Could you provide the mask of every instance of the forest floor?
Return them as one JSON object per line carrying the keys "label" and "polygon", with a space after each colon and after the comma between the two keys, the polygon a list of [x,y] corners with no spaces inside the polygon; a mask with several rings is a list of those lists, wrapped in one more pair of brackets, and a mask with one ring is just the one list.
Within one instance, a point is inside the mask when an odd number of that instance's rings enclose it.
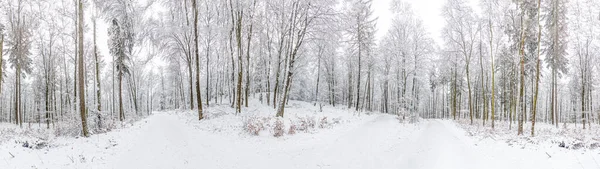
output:
{"label": "forest floor", "polygon": [[[599,168],[600,154],[598,150],[586,149],[567,149],[547,144],[527,144],[527,148],[508,143],[502,139],[482,138],[472,134],[471,130],[449,120],[422,120],[414,124],[404,122],[391,115],[374,113],[370,114],[360,114],[344,109],[324,107],[323,112],[317,111],[318,107],[308,103],[297,102],[290,105],[283,120],[286,127],[296,124],[300,124],[307,119],[328,119],[327,126],[314,127],[291,134],[287,131],[280,137],[273,137],[275,119],[266,119],[274,114],[269,107],[245,108],[241,115],[237,115],[227,106],[215,106],[206,110],[206,120],[198,121],[195,111],[167,112],[158,112],[125,128],[102,134],[97,134],[87,138],[56,138],[46,146],[38,149],[23,147],[19,137],[12,138],[0,144],[0,168],[181,168],[323,168],[458,168],[462,169],[495,168],[558,168],[562,169],[577,168]],[[253,119],[263,119],[264,129],[256,135],[246,132],[245,127]]]}

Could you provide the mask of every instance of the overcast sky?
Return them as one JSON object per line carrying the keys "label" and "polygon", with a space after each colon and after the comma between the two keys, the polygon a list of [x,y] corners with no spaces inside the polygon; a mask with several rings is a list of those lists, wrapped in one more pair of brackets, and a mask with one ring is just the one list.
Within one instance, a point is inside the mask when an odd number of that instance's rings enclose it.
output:
{"label": "overcast sky", "polygon": [[[411,4],[412,4],[412,8],[416,15],[422,19],[423,23],[429,34],[431,38],[435,40],[438,45],[442,45],[443,41],[441,39],[441,30],[445,24],[444,19],[441,14],[441,9],[447,0],[402,0]],[[376,31],[377,42],[387,32],[391,22],[390,2],[393,0],[373,0],[372,7],[374,11],[374,17],[378,17],[377,24],[377,33]],[[104,23],[100,22],[98,26],[99,34],[99,43],[107,42],[107,38],[106,31],[109,27]],[[100,45],[101,50],[104,56],[110,56],[108,52],[108,48],[104,45]],[[471,2],[471,6],[477,11],[477,0],[468,0]]]}
{"label": "overcast sky", "polygon": [[[441,14],[441,10],[443,6],[447,0],[403,0],[411,4],[412,4],[412,8],[416,15],[422,19],[425,27],[429,33],[430,37],[434,39],[438,45],[441,45],[441,31],[445,23],[443,16]],[[391,22],[391,13],[389,9],[391,0],[373,0],[372,8],[373,8],[375,17],[378,17],[377,26],[378,31],[376,35],[378,41],[386,33]],[[469,0],[472,8],[477,12],[478,0]]]}

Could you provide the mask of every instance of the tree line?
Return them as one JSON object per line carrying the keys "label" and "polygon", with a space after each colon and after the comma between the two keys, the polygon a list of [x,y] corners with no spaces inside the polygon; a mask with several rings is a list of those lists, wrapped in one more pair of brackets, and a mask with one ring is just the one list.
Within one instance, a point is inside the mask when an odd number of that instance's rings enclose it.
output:
{"label": "tree line", "polygon": [[199,120],[203,119],[206,107],[225,105],[234,108],[236,113],[243,113],[253,99],[273,107],[278,117],[284,117],[286,104],[291,99],[344,108],[353,112],[377,111],[407,117],[467,119],[472,123],[479,122],[494,128],[497,121],[506,122],[523,135],[523,123],[531,123],[531,136],[536,122],[581,124],[584,129],[599,121],[598,103],[592,99],[599,94],[595,89],[599,48],[597,40],[600,20],[600,4],[592,0],[524,0],[504,1],[482,0],[474,7],[465,0],[448,0],[439,13],[446,21],[440,37],[433,37],[422,20],[407,1],[393,0],[389,5],[392,17],[388,30],[380,37],[376,36],[378,19],[374,14],[373,0],[292,0],[278,1],[256,0],[247,1],[237,0],[208,1],[190,0],[175,1],[163,0],[136,1],[132,0],[61,0],[55,1],[9,0],[1,2],[0,41],[0,121],[18,123],[45,123],[47,129],[62,124],[72,124],[81,129],[81,135],[89,135],[87,127],[94,133],[101,132],[112,121],[123,121],[149,115],[151,111],[180,109],[196,111]]}

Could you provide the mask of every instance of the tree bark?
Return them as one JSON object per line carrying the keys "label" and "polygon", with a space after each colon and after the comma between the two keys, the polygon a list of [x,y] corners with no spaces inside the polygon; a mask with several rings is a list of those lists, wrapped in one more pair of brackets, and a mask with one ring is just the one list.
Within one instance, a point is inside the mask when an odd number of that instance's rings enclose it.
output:
{"label": "tree bark", "polygon": [[315,99],[315,106],[319,100],[319,87],[320,73],[321,61],[322,49],[323,51],[322,46],[319,46],[318,50],[317,59],[317,76],[316,83],[315,96],[314,101]]}
{"label": "tree bark", "polygon": [[99,114],[101,111],[101,80],[100,73],[99,58],[97,49],[97,45],[96,43],[97,41],[96,36],[97,38],[96,31],[96,21],[95,19],[91,20],[93,21],[93,52],[95,61],[95,65],[96,83],[97,89],[96,93],[97,101],[97,110]]}
{"label": "tree bark", "polygon": [[[250,26],[249,24],[249,29],[247,33],[247,39],[246,58],[246,76],[245,95],[245,100],[244,98],[245,103],[245,107],[248,107],[248,103],[249,97],[248,98],[250,87],[250,70],[249,72],[250,66],[250,50],[252,37],[253,25],[253,19],[254,9],[253,9],[251,14],[250,15],[249,20]],[[254,5],[255,3],[257,1],[254,1]]]}
{"label": "tree bark", "polygon": [[492,78],[491,87],[491,126],[493,130],[495,126],[495,69],[494,65],[493,38],[493,27],[491,18],[489,19],[490,39],[490,47],[491,67],[491,80]]}
{"label": "tree bark", "polygon": [[15,77],[15,102],[14,107],[15,113],[14,111],[15,117],[15,124],[20,125],[20,120],[18,119],[22,118],[20,116],[20,88],[21,71],[20,64],[16,64]]}
{"label": "tree bark", "polygon": [[466,74],[467,78],[468,96],[468,101],[469,111],[470,123],[472,126],[473,122],[473,110],[471,86],[469,71],[469,67],[470,57],[469,55],[469,59],[466,59]]}
{"label": "tree bark", "polygon": [[538,0],[538,41],[536,67],[536,75],[535,88],[533,101],[532,110],[532,117],[531,121],[532,125],[531,130],[531,136],[533,137],[535,134],[535,127],[537,108],[538,96],[539,88],[540,68],[540,57],[541,37],[541,24],[539,24],[540,20],[541,4],[541,0]]}
{"label": "tree bark", "polygon": [[203,113],[201,96],[200,85],[200,71],[199,67],[200,67],[199,59],[198,38],[198,29],[197,31],[198,23],[198,9],[196,4],[196,0],[192,0],[192,5],[194,13],[194,47],[195,51],[196,67],[196,90],[197,96],[198,112],[199,120],[203,120]]}
{"label": "tree bark", "polygon": [[236,94],[238,96],[236,102],[236,113],[241,113],[241,103],[242,91],[243,71],[243,63],[242,55],[243,57],[242,51],[243,53],[242,46],[242,27],[243,11],[237,11],[236,16],[237,19],[235,23],[236,27],[235,32],[236,30],[236,37],[238,56],[238,76]]}
{"label": "tree bark", "polygon": [[118,98],[119,110],[119,119],[122,123],[124,121],[125,117],[123,106],[122,89],[123,72],[121,71],[119,71],[118,74],[118,91],[119,91],[118,95],[119,99]]}
{"label": "tree bark", "polygon": [[3,47],[4,37],[3,30],[0,29],[0,97],[2,93],[3,71],[2,67],[3,63]]}
{"label": "tree bark", "polygon": [[78,83],[79,89],[79,107],[82,124],[83,135],[86,137],[89,137],[89,134],[87,126],[87,119],[85,101],[85,96],[84,91],[85,93],[84,72],[83,47],[83,4],[82,0],[78,0],[78,21],[79,19],[78,26],[78,53],[79,57],[78,61],[79,69],[78,73],[79,81],[78,80],[79,84]]}
{"label": "tree bark", "polygon": [[[361,49],[362,43],[362,38],[361,33],[362,35],[361,28],[361,24],[359,23],[359,25],[357,27],[358,45],[358,65],[357,78],[356,97],[356,101],[355,110],[357,111],[359,110],[360,94],[360,85],[361,77],[360,79],[361,71],[361,57],[362,47]],[[357,22],[361,22],[360,21],[360,14],[357,18]]]}

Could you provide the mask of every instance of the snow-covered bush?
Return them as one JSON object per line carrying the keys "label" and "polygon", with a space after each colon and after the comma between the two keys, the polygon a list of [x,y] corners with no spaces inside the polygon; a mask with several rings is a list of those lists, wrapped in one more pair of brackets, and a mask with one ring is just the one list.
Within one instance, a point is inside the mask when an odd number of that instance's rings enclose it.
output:
{"label": "snow-covered bush", "polygon": [[70,120],[61,122],[57,122],[55,123],[54,134],[57,136],[62,136],[73,137],[80,136],[82,131],[81,128],[81,121],[78,119],[72,119],[74,120]]}
{"label": "snow-covered bush", "polygon": [[253,117],[246,118],[243,122],[243,130],[253,135],[259,135],[260,131],[262,131],[264,128],[264,121],[260,118],[252,116]]}
{"label": "snow-covered bush", "polygon": [[[100,113],[94,113],[93,112],[94,116],[90,116],[90,118],[88,118],[88,126],[89,130],[93,132],[94,134],[103,133],[109,132],[115,129],[119,128],[119,124],[121,123],[117,118],[113,118],[109,113],[110,112],[102,112]],[[134,120],[137,121],[138,119]]]}
{"label": "snow-covered bush", "polygon": [[329,124],[327,117],[323,117],[323,119],[322,117],[319,124],[319,128],[326,128],[330,126],[330,122]]}
{"label": "snow-covered bush", "polygon": [[278,137],[283,136],[283,135],[285,131],[285,127],[283,122],[281,118],[277,118],[273,127],[273,136]]}
{"label": "snow-covered bush", "polygon": [[[297,131],[307,132],[310,130],[315,128],[316,126],[316,120],[313,118],[315,117],[298,117],[297,120],[295,120],[298,125]],[[292,123],[294,123],[293,121]]]}
{"label": "snow-covered bush", "polygon": [[291,135],[296,134],[296,125],[292,123],[291,125],[290,123],[290,129],[289,127],[288,134]]}
{"label": "snow-covered bush", "polygon": [[266,131],[271,132],[271,134],[276,137],[280,137],[286,134],[291,135],[296,134],[300,132],[305,133],[311,133],[319,129],[329,128],[336,124],[340,123],[340,118],[334,118],[331,120],[327,116],[322,117],[308,116],[291,118],[287,119],[283,118],[263,117],[255,116],[249,116],[243,119],[243,125],[242,127],[244,132],[255,136],[262,135],[261,132]]}

